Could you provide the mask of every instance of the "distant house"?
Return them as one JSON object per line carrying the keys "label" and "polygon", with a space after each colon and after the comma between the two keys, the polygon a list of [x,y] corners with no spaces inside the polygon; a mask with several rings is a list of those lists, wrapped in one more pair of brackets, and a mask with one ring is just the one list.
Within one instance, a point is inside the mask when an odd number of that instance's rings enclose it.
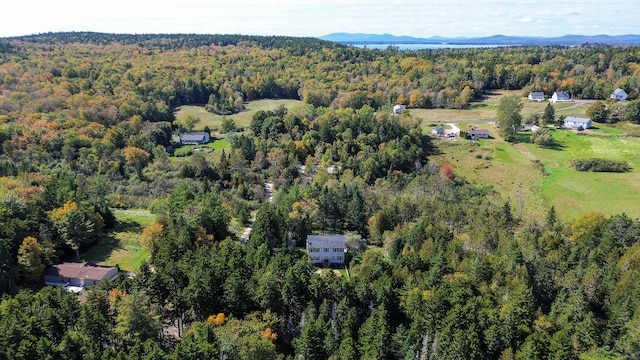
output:
{"label": "distant house", "polygon": [[206,132],[193,132],[191,133],[180,134],[180,143],[184,145],[194,145],[205,144],[210,141],[210,134]]}
{"label": "distant house", "polygon": [[564,128],[577,129],[587,129],[591,127],[592,125],[592,121],[591,119],[581,118],[569,116],[564,119],[564,123],[563,126]]}
{"label": "distant house", "polygon": [[397,104],[399,105],[394,105],[393,109],[393,113],[398,115],[404,113],[402,112],[406,109],[406,105],[401,105]]}
{"label": "distant house", "polygon": [[432,130],[432,134],[433,134],[437,136],[443,136],[445,135],[445,131],[444,128],[436,128]]}
{"label": "distant house", "polygon": [[559,92],[554,92],[554,93],[551,98],[550,101],[554,103],[563,102],[570,102],[572,101],[570,96],[568,93],[561,91],[557,91]]}
{"label": "distant house", "polygon": [[470,127],[467,131],[468,135],[473,139],[482,138],[489,138],[489,133],[487,129],[478,128],[472,127]]}
{"label": "distant house", "polygon": [[78,288],[81,290],[98,284],[105,279],[113,280],[117,277],[119,270],[119,266],[112,267],[106,266],[102,266],[92,263],[62,263],[51,267],[45,270],[44,275],[46,285],[63,286],[73,288]]}
{"label": "distant house", "polygon": [[528,96],[528,99],[532,101],[534,101],[541,102],[545,100],[545,97],[543,92],[530,92]]}
{"label": "distant house", "polygon": [[623,89],[619,88],[618,88],[610,95],[611,99],[613,99],[617,101],[622,101],[627,99],[628,95]]}
{"label": "distant house", "polygon": [[317,264],[322,264],[323,266],[338,265],[343,265],[345,262],[345,235],[307,235],[306,248],[307,253],[311,259],[312,263]]}
{"label": "distant house", "polygon": [[537,132],[542,129],[541,128],[541,127],[537,125],[532,125],[530,129],[533,132]]}

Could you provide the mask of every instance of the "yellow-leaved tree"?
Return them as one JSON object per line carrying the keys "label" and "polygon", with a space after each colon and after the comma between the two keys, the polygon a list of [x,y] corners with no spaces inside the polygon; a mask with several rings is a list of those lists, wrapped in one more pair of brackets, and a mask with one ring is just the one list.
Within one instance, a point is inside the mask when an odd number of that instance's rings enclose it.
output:
{"label": "yellow-leaved tree", "polygon": [[42,277],[45,266],[42,260],[43,256],[43,248],[35,237],[28,236],[24,238],[22,243],[19,248],[18,253],[18,261],[23,279],[29,282],[38,282]]}

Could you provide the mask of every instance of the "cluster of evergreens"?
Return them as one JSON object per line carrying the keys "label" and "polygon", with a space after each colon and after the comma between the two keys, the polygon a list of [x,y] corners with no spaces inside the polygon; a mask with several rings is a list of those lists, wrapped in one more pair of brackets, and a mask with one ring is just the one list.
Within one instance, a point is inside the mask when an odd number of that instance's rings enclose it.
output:
{"label": "cluster of evergreens", "polygon": [[626,172],[630,170],[629,163],[623,162],[603,159],[593,158],[587,159],[574,159],[572,162],[572,167],[576,170],[580,171],[603,172]]}
{"label": "cluster of evergreens", "polygon": [[[471,184],[456,176],[452,165],[437,166],[428,160],[433,146],[414,118],[392,114],[390,105],[401,102],[411,107],[463,107],[489,89],[570,90],[576,97],[605,98],[618,85],[634,97],[638,96],[637,47],[544,47],[403,52],[349,48],[311,39],[174,35],[120,35],[68,33],[4,39],[0,48],[0,359],[559,359],[612,359],[637,357],[640,352],[640,222],[623,214],[610,217],[591,212],[563,224],[552,207],[545,219],[524,220],[522,206],[500,199],[490,186]],[[151,254],[136,273],[92,288],[83,301],[60,288],[42,287],[42,272],[47,265],[72,260],[99,240],[104,230],[114,226],[113,208],[147,207],[157,218],[141,232],[140,242]],[[303,98],[307,105],[289,110],[283,107],[257,112],[243,133],[226,123],[231,150],[210,156],[198,153],[172,160],[166,150],[178,128],[173,115],[178,105],[199,104],[224,113],[239,110],[245,100],[271,97]],[[313,268],[303,248],[310,233],[348,233],[347,271],[337,272]],[[246,244],[241,244],[231,230],[233,222],[254,228]],[[271,203],[265,198],[264,183],[274,182],[278,192]]]}

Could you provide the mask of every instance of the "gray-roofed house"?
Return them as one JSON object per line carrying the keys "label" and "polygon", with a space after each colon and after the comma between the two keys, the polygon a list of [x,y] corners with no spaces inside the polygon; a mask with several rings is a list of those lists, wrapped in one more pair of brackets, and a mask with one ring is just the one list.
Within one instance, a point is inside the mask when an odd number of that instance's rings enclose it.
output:
{"label": "gray-roofed house", "polygon": [[180,143],[184,145],[194,145],[205,144],[210,141],[210,134],[206,132],[193,132],[191,133],[180,134]]}
{"label": "gray-roofed house", "polygon": [[627,99],[628,95],[623,89],[619,88],[617,88],[611,95],[610,97],[615,100],[618,101],[622,101]]}
{"label": "gray-roofed house", "polygon": [[541,102],[545,100],[545,96],[543,92],[530,92],[528,96],[528,99],[532,101],[534,101]]}
{"label": "gray-roofed house", "polygon": [[436,128],[432,130],[432,133],[437,136],[443,136],[445,135],[445,131],[444,128]]}
{"label": "gray-roofed house", "polygon": [[54,265],[44,271],[44,277],[46,285],[84,288],[88,288],[99,283],[105,279],[114,280],[117,276],[119,271],[119,267],[102,266],[92,263],[61,263],[63,264]]}
{"label": "gray-roofed house", "polygon": [[489,138],[489,133],[487,129],[478,128],[474,127],[469,127],[467,131],[468,135],[473,139],[484,138]]}
{"label": "gray-roofed house", "polygon": [[563,126],[564,128],[577,129],[577,130],[590,128],[592,125],[592,119],[573,117],[574,116],[569,116],[564,119],[564,123]]}
{"label": "gray-roofed house", "polygon": [[344,235],[307,235],[306,248],[307,253],[311,259],[312,263],[316,264],[320,264],[326,267],[333,265],[344,265],[345,261],[345,252],[346,244]]}
{"label": "gray-roofed house", "polygon": [[571,102],[572,100],[569,94],[563,91],[557,91],[556,93],[555,91],[550,100],[550,101],[554,103],[563,102]]}

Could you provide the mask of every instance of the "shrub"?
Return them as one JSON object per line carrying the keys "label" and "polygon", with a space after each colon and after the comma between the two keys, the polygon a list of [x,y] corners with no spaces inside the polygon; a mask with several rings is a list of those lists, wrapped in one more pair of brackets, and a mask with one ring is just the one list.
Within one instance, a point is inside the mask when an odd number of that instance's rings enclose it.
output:
{"label": "shrub", "polygon": [[572,165],[575,170],[580,171],[603,172],[626,172],[630,170],[630,165],[626,162],[622,162],[610,160],[593,158],[587,159],[576,159],[572,161]]}

